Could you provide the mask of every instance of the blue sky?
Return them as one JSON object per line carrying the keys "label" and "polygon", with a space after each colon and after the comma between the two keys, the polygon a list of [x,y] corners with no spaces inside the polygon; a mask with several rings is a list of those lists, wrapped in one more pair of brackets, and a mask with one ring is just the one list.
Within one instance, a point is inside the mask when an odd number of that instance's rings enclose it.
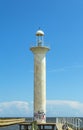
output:
{"label": "blue sky", "polygon": [[[1,0],[0,3],[0,116],[32,116],[33,110],[33,69],[34,65],[32,52],[30,50],[31,45],[36,43],[36,39],[35,34],[39,27],[44,31],[45,35],[44,40],[49,45],[51,49],[48,53],[46,59],[47,57],[47,116],[83,116],[83,58],[83,0],[41,0],[43,1],[35,0],[30,0],[32,1],[26,0]],[[50,103],[52,107],[48,107]],[[32,108],[29,107],[32,106]]]}

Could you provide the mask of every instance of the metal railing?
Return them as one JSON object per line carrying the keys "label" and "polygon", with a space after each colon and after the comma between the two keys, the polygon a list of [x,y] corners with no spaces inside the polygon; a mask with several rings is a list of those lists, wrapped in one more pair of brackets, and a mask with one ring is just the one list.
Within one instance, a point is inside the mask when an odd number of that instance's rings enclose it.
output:
{"label": "metal railing", "polygon": [[56,117],[56,122],[63,124],[67,123],[69,127],[73,129],[74,130],[80,130],[81,129],[81,125],[83,122],[80,118],[76,117],[58,117],[57,119]]}

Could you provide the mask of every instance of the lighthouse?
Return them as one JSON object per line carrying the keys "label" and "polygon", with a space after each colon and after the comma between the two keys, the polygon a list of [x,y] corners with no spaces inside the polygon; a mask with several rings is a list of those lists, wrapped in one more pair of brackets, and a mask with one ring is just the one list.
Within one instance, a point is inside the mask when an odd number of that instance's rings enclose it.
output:
{"label": "lighthouse", "polygon": [[50,48],[45,45],[44,40],[44,35],[45,35],[43,31],[39,29],[36,33],[36,44],[29,49],[33,52],[34,56],[34,120],[38,122],[39,123],[45,123],[46,121],[46,54],[49,50]]}

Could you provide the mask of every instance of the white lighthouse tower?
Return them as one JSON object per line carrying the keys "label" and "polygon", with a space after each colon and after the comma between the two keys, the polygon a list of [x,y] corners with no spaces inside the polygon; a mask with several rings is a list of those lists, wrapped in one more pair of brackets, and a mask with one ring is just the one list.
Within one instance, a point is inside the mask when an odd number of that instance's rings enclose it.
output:
{"label": "white lighthouse tower", "polygon": [[44,40],[44,32],[42,30],[38,30],[36,33],[37,40],[35,45],[29,49],[33,52],[34,56],[34,120],[35,120],[39,123],[45,123],[46,121],[46,54],[49,50],[49,49],[46,45],[45,47]]}

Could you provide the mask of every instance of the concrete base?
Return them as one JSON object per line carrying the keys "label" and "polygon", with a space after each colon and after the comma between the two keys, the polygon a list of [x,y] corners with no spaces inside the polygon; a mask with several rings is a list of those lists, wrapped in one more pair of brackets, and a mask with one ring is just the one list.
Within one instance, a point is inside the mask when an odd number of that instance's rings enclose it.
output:
{"label": "concrete base", "polygon": [[[38,126],[39,130],[49,130],[47,129],[52,130],[56,130],[56,124],[54,123],[37,123],[36,125]],[[28,123],[27,122],[23,123],[20,123],[19,126],[19,130],[31,130],[32,128],[32,123]],[[33,130],[35,129],[36,130],[34,127]],[[38,130],[38,129],[37,128],[37,130]]]}

